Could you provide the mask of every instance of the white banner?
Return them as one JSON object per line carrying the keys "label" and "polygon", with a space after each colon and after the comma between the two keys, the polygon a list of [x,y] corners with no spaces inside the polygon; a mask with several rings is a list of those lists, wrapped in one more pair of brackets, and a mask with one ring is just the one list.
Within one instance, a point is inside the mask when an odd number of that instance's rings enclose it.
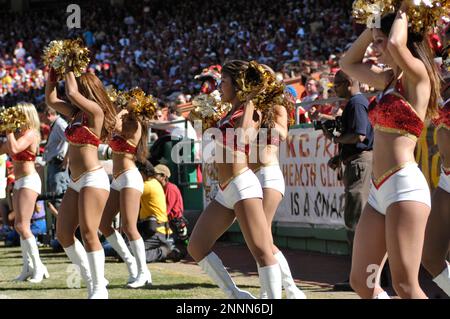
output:
{"label": "white banner", "polygon": [[321,131],[316,131],[312,128],[302,129],[290,129],[288,140],[280,146],[280,164],[285,180],[286,192],[275,217],[275,221],[282,222],[335,226],[340,227],[344,226],[344,188],[342,182],[338,181],[336,172],[327,166],[328,160],[338,152],[337,145],[326,139]]}

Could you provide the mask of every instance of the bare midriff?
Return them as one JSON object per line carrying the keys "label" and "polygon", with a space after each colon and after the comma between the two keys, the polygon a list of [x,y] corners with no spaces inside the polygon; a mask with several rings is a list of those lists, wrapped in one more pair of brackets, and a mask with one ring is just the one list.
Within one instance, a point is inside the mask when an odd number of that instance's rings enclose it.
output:
{"label": "bare midriff", "polygon": [[85,173],[96,170],[102,166],[98,158],[98,150],[96,146],[90,145],[85,145],[79,146],[73,145],[69,145],[69,150],[68,148],[70,162],[69,162],[72,180],[76,180],[80,176]]}
{"label": "bare midriff", "polygon": [[415,141],[408,137],[403,135],[375,130],[373,153],[373,161],[372,174],[375,181],[378,181],[389,176],[388,175],[393,174],[407,164],[415,162],[414,150],[416,145]]}
{"label": "bare midriff", "polygon": [[[279,157],[278,159],[279,151],[279,147],[276,145],[264,145],[264,147],[257,147],[258,152],[254,157],[250,156],[249,161],[249,167],[252,171],[256,172],[263,167],[279,165]],[[256,162],[254,162],[255,160],[256,158]]]}
{"label": "bare midriff", "polygon": [[125,153],[117,153],[113,152],[112,158],[113,162],[113,172],[114,178],[118,177],[123,173],[129,170],[136,168],[135,161],[135,157],[133,154]]}
{"label": "bare midriff", "polygon": [[14,171],[16,181],[17,180],[21,178],[35,173],[36,171],[35,167],[35,163],[31,161],[13,161]]}
{"label": "bare midriff", "polygon": [[216,143],[216,150],[220,152],[219,154],[222,154],[222,163],[216,163],[217,168],[218,172],[219,184],[223,190],[233,179],[241,174],[246,170],[249,169],[248,167],[246,155],[244,152],[230,149],[230,148],[223,147],[220,143]]}

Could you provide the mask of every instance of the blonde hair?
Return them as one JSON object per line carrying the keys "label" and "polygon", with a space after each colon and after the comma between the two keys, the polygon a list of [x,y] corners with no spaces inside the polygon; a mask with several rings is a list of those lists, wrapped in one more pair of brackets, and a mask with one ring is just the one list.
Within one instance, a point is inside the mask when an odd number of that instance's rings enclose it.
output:
{"label": "blonde hair", "polygon": [[40,122],[39,117],[37,111],[35,107],[32,103],[21,102],[17,104],[17,109],[24,114],[27,120],[27,123],[26,128],[34,130],[39,138],[38,143],[39,144],[41,139],[40,128]]}

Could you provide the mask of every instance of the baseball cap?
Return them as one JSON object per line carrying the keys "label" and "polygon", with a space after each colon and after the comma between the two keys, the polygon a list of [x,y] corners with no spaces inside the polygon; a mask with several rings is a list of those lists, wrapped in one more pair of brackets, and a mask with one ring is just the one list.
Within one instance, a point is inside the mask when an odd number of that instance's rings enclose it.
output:
{"label": "baseball cap", "polygon": [[161,164],[158,164],[158,165],[154,167],[155,173],[160,174],[162,174],[168,178],[172,177],[171,176],[171,173],[169,168],[165,165]]}

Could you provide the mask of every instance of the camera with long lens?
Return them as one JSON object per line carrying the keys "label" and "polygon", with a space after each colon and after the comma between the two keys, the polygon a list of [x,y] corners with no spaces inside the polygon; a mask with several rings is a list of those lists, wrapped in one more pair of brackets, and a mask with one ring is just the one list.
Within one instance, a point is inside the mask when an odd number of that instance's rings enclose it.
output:
{"label": "camera with long lens", "polygon": [[187,244],[189,236],[188,235],[188,231],[187,227],[188,223],[187,218],[183,217],[172,218],[169,222],[170,227],[177,235],[179,240],[186,243]]}
{"label": "camera with long lens", "polygon": [[333,120],[319,121],[315,120],[313,121],[313,125],[315,130],[323,130],[328,132],[332,135],[335,135],[334,132],[341,133],[343,132],[343,128],[342,124],[341,117],[337,117]]}

